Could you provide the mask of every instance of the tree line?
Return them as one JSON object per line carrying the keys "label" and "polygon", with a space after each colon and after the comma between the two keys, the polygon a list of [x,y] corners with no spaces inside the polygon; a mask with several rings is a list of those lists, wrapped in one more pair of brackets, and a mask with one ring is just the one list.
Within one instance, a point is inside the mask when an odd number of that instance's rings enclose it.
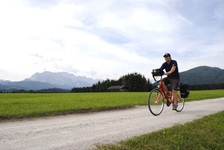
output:
{"label": "tree line", "polygon": [[108,79],[103,81],[99,81],[99,82],[90,87],[74,88],[70,91],[73,92],[107,92],[109,87],[113,86],[122,85],[126,86],[129,89],[126,89],[130,92],[146,92],[151,90],[152,89],[152,85],[149,80],[149,79],[147,80],[144,76],[140,74],[135,72],[136,73],[130,73],[121,77],[117,80],[112,80]]}
{"label": "tree line", "polygon": [[220,89],[224,89],[224,83],[220,83],[218,84],[203,84],[189,85],[189,89],[192,90],[211,90]]}
{"label": "tree line", "polygon": [[[90,87],[84,87],[78,88],[76,87],[71,90],[71,92],[107,92],[110,86],[123,85],[127,87],[129,92],[148,92],[150,91],[158,85],[158,82],[152,84],[149,79],[147,79],[142,75],[141,74],[134,72],[136,73],[130,73],[121,77],[117,80],[112,80],[108,79],[103,81],[99,81],[99,82]],[[215,83],[213,84],[201,84],[189,85],[189,89],[192,90],[207,90],[224,89],[224,83],[215,84]]]}

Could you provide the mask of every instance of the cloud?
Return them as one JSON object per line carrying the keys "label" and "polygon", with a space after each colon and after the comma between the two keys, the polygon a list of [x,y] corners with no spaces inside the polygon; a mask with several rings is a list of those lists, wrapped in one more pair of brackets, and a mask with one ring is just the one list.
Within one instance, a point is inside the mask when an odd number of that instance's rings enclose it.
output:
{"label": "cloud", "polygon": [[28,5],[32,7],[47,8],[55,6],[59,3],[59,0],[46,0],[48,1],[44,0],[27,0],[26,3]]}
{"label": "cloud", "polygon": [[13,80],[19,80],[35,73],[46,70],[53,71],[65,71],[89,77],[104,79],[109,78],[118,78],[124,74],[136,71],[142,73],[148,77],[151,69],[159,67],[163,62],[163,54],[167,52],[171,53],[173,58],[178,60],[181,72],[182,71],[201,65],[210,65],[224,68],[223,63],[217,57],[224,52],[223,47],[223,8],[224,4],[221,0],[210,1],[204,0],[195,1],[171,0],[167,1],[161,0],[157,1],[149,0],[132,1],[128,0],[118,1],[119,0],[107,1],[65,0],[61,1],[57,0],[43,1],[20,0],[16,1],[9,0],[0,2],[0,39],[1,43],[0,48],[0,69],[16,75]]}

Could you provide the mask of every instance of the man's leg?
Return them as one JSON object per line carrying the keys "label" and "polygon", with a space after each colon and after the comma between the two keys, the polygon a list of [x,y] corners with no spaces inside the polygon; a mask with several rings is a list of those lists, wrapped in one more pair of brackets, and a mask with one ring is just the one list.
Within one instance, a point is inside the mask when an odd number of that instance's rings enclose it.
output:
{"label": "man's leg", "polygon": [[168,78],[165,78],[161,81],[164,81],[162,82],[163,86],[162,84],[163,88],[163,90],[167,96],[168,90],[168,89],[166,85],[170,84],[170,82]]}
{"label": "man's leg", "polygon": [[178,99],[177,88],[179,83],[179,79],[172,79],[171,82],[172,92],[174,104],[173,106],[173,110],[175,110],[177,108],[178,104]]}
{"label": "man's leg", "polygon": [[[168,94],[168,89],[166,85],[170,84],[170,82],[168,78],[164,78],[162,83],[163,85],[163,90],[166,95]],[[168,107],[169,107],[171,103],[168,101],[166,102],[168,103],[166,103]]]}
{"label": "man's leg", "polygon": [[177,91],[176,90],[172,90],[173,100],[174,100],[174,104],[178,104],[178,100]]}
{"label": "man's leg", "polygon": [[164,82],[162,82],[163,86],[162,84],[163,88],[163,90],[167,96],[168,90],[168,89]]}

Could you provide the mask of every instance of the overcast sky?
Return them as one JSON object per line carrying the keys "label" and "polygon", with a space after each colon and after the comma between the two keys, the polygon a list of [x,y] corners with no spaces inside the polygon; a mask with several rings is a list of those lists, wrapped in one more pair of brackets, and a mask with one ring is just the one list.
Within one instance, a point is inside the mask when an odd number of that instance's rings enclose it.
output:
{"label": "overcast sky", "polygon": [[57,72],[65,71],[77,75],[89,77],[97,79],[118,79],[119,77],[128,73],[137,72],[151,78],[150,72],[154,68],[159,68],[164,61],[163,54],[169,52],[174,60],[177,60],[180,71],[185,71],[198,66],[205,65],[224,69],[224,0],[5,0],[0,2],[0,79],[16,81],[26,78],[37,72],[48,71]]}

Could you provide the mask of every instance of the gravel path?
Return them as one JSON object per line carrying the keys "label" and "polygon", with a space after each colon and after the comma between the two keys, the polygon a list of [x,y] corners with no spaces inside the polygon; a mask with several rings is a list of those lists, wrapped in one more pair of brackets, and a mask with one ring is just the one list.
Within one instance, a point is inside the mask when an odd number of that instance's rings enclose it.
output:
{"label": "gravel path", "polygon": [[188,122],[198,118],[224,110],[224,98],[217,99],[191,102],[186,103],[184,110],[180,113],[171,110],[171,107],[166,107],[160,116],[156,117],[151,114],[146,106],[140,106],[132,109],[100,112],[88,114],[80,114],[61,116],[40,118],[38,119],[31,119],[20,121],[4,122],[0,123],[0,150],[22,150],[26,149],[33,150],[40,150],[44,149],[55,150],[59,150],[63,149],[67,150],[71,149],[72,150],[93,149],[97,143],[98,144],[112,143],[139,135],[147,133],[164,128],[172,126],[175,124]]}

